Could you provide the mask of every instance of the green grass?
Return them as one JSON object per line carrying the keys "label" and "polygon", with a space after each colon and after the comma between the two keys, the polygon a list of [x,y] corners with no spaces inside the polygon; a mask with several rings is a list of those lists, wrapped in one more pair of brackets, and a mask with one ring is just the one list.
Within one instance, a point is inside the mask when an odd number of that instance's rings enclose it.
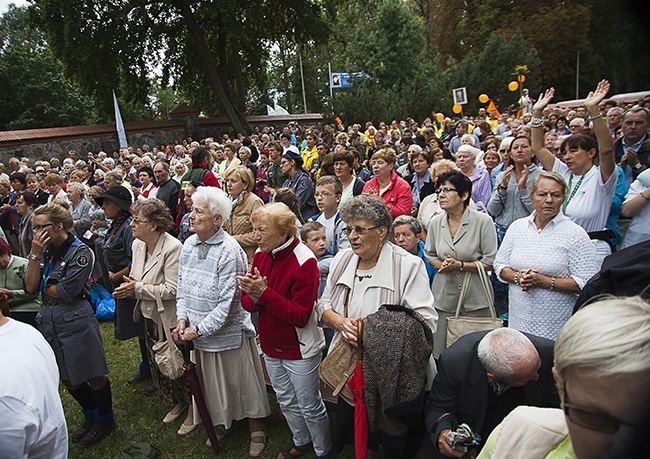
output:
{"label": "green grass", "polygon": [[[131,443],[144,442],[152,444],[160,450],[162,459],[215,457],[213,451],[204,445],[208,436],[201,425],[186,437],[179,436],[176,432],[182,422],[182,418],[171,424],[163,424],[162,419],[172,407],[172,402],[161,400],[156,396],[145,396],[142,391],[147,384],[143,383],[135,386],[126,385],[126,381],[136,373],[140,359],[137,340],[121,341],[116,340],[113,335],[113,324],[104,322],[100,326],[109,367],[115,417],[118,428],[104,440],[90,448],[81,448],[75,444],[70,444],[69,458],[74,459],[112,458]],[[275,459],[279,451],[287,448],[292,443],[290,429],[279,416],[280,410],[273,394],[268,394],[273,414],[266,419],[268,435],[268,446],[261,457]],[[222,442],[219,457],[230,459],[248,458],[249,438],[247,422],[237,423],[236,431]],[[69,431],[73,432],[83,422],[83,416],[78,405],[61,384],[60,391]],[[353,448],[348,446],[340,458],[354,458]]]}

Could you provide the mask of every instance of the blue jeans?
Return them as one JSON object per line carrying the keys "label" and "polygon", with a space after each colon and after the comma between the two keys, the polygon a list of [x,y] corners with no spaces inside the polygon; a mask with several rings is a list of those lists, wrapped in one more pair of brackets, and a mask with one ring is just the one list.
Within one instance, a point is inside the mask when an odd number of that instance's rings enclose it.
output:
{"label": "blue jeans", "polygon": [[296,360],[286,360],[274,358],[264,355],[267,370],[280,407],[293,434],[293,441],[296,446],[303,446],[312,442],[316,455],[322,456],[328,453],[331,447],[331,438],[330,425],[326,409],[320,394],[318,370],[321,360],[321,354],[319,353],[311,358]]}

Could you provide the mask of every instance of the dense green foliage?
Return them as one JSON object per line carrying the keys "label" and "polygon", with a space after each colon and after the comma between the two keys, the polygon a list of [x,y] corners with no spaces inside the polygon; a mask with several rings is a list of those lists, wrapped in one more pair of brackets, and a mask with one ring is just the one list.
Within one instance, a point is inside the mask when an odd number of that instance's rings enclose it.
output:
{"label": "dense green foliage", "polygon": [[[576,98],[576,62],[580,55],[579,98],[604,77],[612,82],[612,93],[646,90],[650,69],[650,55],[645,48],[650,39],[650,29],[644,26],[644,6],[628,0],[549,0],[541,3],[534,0],[374,0],[111,0],[35,0],[28,9],[30,29],[23,25],[24,8],[13,8],[1,18],[0,80],[5,111],[0,117],[0,129],[61,125],[113,120],[111,89],[116,89],[126,122],[166,116],[176,102],[185,101],[210,116],[227,116],[236,130],[248,130],[244,114],[263,114],[265,105],[277,102],[292,113],[321,112],[329,119],[340,115],[345,122],[427,116],[438,110],[451,115],[451,89],[466,86],[469,100],[464,113],[474,113],[478,107],[477,96],[485,92],[504,110],[517,102],[519,94],[506,89],[516,65],[526,65],[530,70],[525,84],[534,98],[543,87],[555,86],[557,101]],[[357,80],[354,88],[329,92],[329,63],[334,71],[361,72],[368,77]]]}
{"label": "dense green foliage", "polygon": [[96,117],[94,106],[89,98],[82,95],[78,88],[65,78],[61,64],[50,55],[41,35],[36,32],[29,34],[23,22],[24,9],[10,8],[0,19],[0,102],[0,130],[9,130],[93,123]]}

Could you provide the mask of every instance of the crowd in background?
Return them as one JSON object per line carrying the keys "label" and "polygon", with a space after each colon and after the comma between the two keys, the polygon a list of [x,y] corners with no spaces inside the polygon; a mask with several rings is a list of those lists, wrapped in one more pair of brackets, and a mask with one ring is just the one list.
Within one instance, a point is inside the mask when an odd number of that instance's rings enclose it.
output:
{"label": "crowd in background", "polygon": [[[571,316],[578,295],[612,252],[650,240],[650,112],[642,104],[624,108],[605,98],[610,84],[603,80],[576,110],[549,109],[554,93],[549,89],[526,110],[510,115],[480,109],[476,116],[450,119],[433,112],[432,118],[349,125],[325,123],[256,128],[250,136],[225,134],[198,140],[189,137],[161,145],[137,145],[111,152],[69,152],[65,158],[12,158],[0,176],[1,271],[18,264],[25,277],[24,285],[4,284],[13,318],[37,326],[54,349],[62,336],[42,321],[68,320],[51,314],[64,304],[71,313],[87,312],[88,278],[101,283],[116,297],[115,338],[138,340],[142,360],[130,383],[150,382],[146,390],[174,402],[165,423],[184,417],[177,434],[189,435],[201,421],[184,379],[172,380],[157,369],[151,343],[169,336],[184,353],[190,342],[219,440],[228,437],[236,421],[247,419],[251,438],[249,456],[259,458],[268,443],[264,419],[270,412],[264,386],[263,363],[293,437],[293,444],[277,457],[292,459],[313,450],[318,457],[332,457],[353,441],[353,408],[339,397],[335,425],[331,427],[319,389],[318,368],[324,352],[343,340],[356,345],[358,321],[367,322],[369,344],[387,322],[401,326],[394,336],[420,336],[420,343],[404,343],[412,360],[400,366],[394,363],[405,351],[383,348],[380,358],[368,351],[367,373],[404,372],[421,383],[415,393],[435,394],[437,361],[446,355],[446,319],[459,310],[463,316],[489,317],[488,296],[511,329],[554,342]],[[82,446],[92,446],[115,429],[105,359],[100,345],[84,354],[57,358],[61,379],[83,410],[86,422],[69,437]],[[398,426],[382,410],[388,388],[367,378],[371,452],[382,448],[386,457],[409,457],[431,433],[423,404]],[[67,265],[79,266],[73,294],[60,289],[65,282],[44,282]],[[447,430],[430,440],[442,457],[462,457],[447,441]],[[495,376],[495,394],[502,396],[498,384],[518,387]],[[79,370],[80,358],[95,362],[91,369]],[[68,345],[77,347],[84,337],[77,336]],[[506,414],[490,424],[493,429]]]}

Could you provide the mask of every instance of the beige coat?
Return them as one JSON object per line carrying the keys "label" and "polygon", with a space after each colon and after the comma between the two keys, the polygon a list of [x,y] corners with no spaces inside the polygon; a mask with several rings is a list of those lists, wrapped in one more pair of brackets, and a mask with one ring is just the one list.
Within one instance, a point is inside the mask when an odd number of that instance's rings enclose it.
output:
{"label": "beige coat", "polygon": [[156,291],[161,297],[164,310],[164,320],[163,324],[168,330],[176,327],[176,294],[178,279],[179,258],[182,247],[180,241],[167,233],[163,233],[158,242],[151,257],[147,258],[147,251],[146,244],[138,239],[133,240],[132,250],[133,254],[130,275],[137,280],[135,287],[135,298],[140,301],[134,311],[134,320],[138,320],[142,315],[151,317],[154,322],[160,323],[160,316],[156,302]]}
{"label": "beige coat", "polygon": [[254,237],[252,225],[250,218],[251,214],[258,208],[264,205],[263,201],[256,195],[251,192],[246,192],[243,198],[233,210],[231,216],[223,225],[223,230],[232,236],[240,245],[244,250],[246,254],[249,268],[252,262],[253,256],[258,247]]}

